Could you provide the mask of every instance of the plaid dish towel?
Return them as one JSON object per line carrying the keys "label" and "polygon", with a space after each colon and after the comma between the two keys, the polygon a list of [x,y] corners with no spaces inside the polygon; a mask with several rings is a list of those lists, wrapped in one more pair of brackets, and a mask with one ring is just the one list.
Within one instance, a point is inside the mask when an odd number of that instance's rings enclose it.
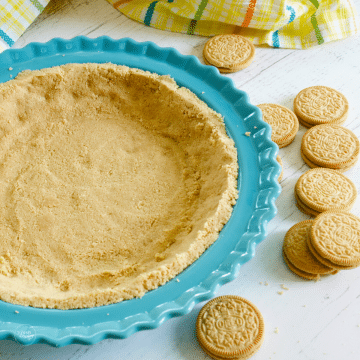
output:
{"label": "plaid dish towel", "polygon": [[177,32],[207,36],[232,33],[240,34],[249,38],[256,44],[265,44],[275,47],[304,49],[330,41],[342,39],[357,33],[359,28],[358,18],[352,0],[154,0],[107,0],[117,9],[130,18],[156,28]]}
{"label": "plaid dish towel", "polygon": [[[159,29],[206,36],[212,36],[218,34],[233,33],[240,34],[249,38],[256,44],[267,44],[274,47],[305,49],[326,42],[345,38],[358,32],[359,26],[355,8],[351,0],[154,0],[106,0],[125,15],[146,25],[155,27]],[[0,0],[0,52],[12,46],[17,39],[24,33],[27,28],[44,9],[50,0]]]}
{"label": "plaid dish towel", "polygon": [[0,52],[12,46],[16,41],[25,31],[28,27],[43,10],[50,0],[0,0]]}

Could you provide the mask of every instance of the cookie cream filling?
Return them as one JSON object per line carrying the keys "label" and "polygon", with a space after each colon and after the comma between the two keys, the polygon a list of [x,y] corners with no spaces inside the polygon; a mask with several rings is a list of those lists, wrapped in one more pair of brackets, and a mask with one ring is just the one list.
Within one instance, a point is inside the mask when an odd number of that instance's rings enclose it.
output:
{"label": "cookie cream filling", "polygon": [[219,232],[230,217],[237,195],[236,182],[238,170],[237,153],[233,141],[227,136],[222,118],[186,88],[180,88],[170,77],[112,64],[69,64],[44,70],[23,72],[16,79],[0,85],[0,298],[5,301],[35,307],[67,309],[99,306],[142,296],[148,291],[166,283],[192,263],[217,239]]}

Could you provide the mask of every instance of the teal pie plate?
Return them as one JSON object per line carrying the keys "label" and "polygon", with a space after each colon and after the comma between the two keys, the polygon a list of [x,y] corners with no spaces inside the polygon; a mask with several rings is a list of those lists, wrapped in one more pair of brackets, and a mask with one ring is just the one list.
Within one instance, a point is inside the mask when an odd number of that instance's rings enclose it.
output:
{"label": "teal pie plate", "polygon": [[260,110],[250,103],[246,93],[236,88],[230,79],[219,74],[217,68],[202,65],[195,56],[183,56],[173,48],[161,48],[151,42],[140,43],[128,38],[116,40],[106,37],[91,39],[81,36],[70,40],[57,38],[45,43],[32,43],[21,49],[11,49],[0,54],[0,82],[8,81],[22,71],[28,69],[32,70],[50,67],[68,63],[104,63],[109,62],[137,68],[160,74],[168,74],[181,86],[187,87],[217,112],[223,115],[228,134],[235,142],[238,151],[239,165],[238,187],[239,197],[229,221],[220,233],[218,240],[202,254],[203,255],[174,279],[155,290],[148,292],[140,299],[127,300],[116,304],[87,309],[69,310],[43,309],[15,305],[0,301],[0,339],[12,339],[25,345],[40,343],[44,343],[59,347],[71,344],[95,344],[106,338],[125,339],[137,331],[156,328],[170,318],[189,313],[197,303],[212,298],[221,285],[235,279],[242,265],[254,257],[257,244],[264,240],[267,234],[267,224],[277,213],[275,202],[281,191],[277,179],[280,173],[280,166],[275,159],[279,148],[271,140],[271,127],[263,121]]}

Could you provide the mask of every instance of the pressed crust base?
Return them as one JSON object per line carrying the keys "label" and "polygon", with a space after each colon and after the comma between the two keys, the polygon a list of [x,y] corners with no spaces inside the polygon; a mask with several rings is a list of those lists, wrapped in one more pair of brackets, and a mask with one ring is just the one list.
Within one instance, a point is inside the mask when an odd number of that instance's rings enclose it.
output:
{"label": "pressed crust base", "polygon": [[8,302],[36,307],[65,309],[94,307],[142,296],[147,292],[169,281],[197,259],[217,238],[220,230],[229,219],[238,195],[236,184],[238,170],[237,153],[233,142],[227,135],[222,117],[211,109],[186,88],[179,88],[171,78],[112,64],[70,64],[43,70],[22,72],[16,79],[0,85],[0,299]]}

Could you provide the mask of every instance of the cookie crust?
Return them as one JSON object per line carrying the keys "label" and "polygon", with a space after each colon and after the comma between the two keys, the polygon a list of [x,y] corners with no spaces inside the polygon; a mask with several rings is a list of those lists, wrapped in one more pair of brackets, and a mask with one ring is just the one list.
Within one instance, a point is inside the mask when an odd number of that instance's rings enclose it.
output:
{"label": "cookie crust", "polygon": [[233,141],[227,135],[222,117],[211,109],[186,88],[180,88],[170,77],[112,64],[69,64],[54,68],[22,73],[15,79],[0,85],[0,122],[3,135],[0,141],[2,161],[0,199],[1,226],[0,231],[0,298],[5,301],[28,306],[67,309],[100,306],[138,297],[170,280],[198,258],[217,238],[219,232],[230,216],[237,197],[236,180],[238,171],[237,154]]}

